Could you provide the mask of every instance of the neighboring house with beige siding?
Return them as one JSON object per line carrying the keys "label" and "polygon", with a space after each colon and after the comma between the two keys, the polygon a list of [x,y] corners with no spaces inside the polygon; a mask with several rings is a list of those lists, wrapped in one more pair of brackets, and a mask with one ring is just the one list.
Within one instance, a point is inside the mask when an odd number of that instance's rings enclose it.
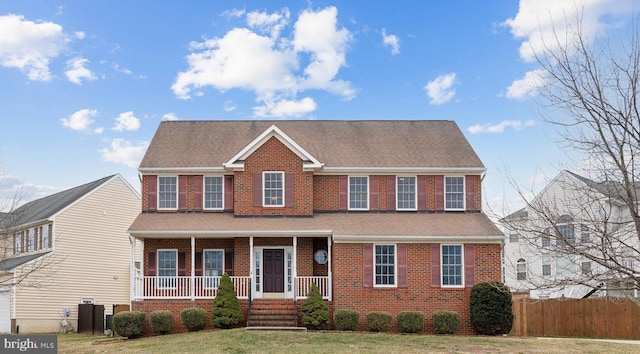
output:
{"label": "neighboring house with beige siding", "polygon": [[138,214],[141,201],[139,193],[119,175],[113,175],[27,203],[11,213],[0,218],[0,234],[4,243],[4,255],[0,255],[0,332],[25,333],[39,333],[56,332],[67,307],[69,311],[68,320],[76,330],[78,323],[78,303],[87,302],[105,306],[105,315],[111,314],[113,304],[129,304],[130,298],[129,283],[131,247],[127,229]]}

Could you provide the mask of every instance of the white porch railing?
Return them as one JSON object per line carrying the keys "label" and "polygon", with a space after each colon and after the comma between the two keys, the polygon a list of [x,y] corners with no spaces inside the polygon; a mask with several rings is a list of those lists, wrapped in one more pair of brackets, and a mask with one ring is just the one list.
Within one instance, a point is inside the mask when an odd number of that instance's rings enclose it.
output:
{"label": "white porch railing", "polygon": [[[170,298],[215,298],[221,277],[201,276],[193,277],[193,290],[191,286],[192,280],[192,276],[144,276],[135,278],[134,293],[134,298],[139,299]],[[248,298],[250,280],[250,276],[231,276],[238,299],[244,299]]]}
{"label": "white porch railing", "polygon": [[297,282],[296,289],[296,297],[300,299],[306,299],[314,283],[318,286],[320,294],[322,295],[323,299],[330,299],[329,295],[331,291],[330,287],[329,276],[299,276],[295,278]]}

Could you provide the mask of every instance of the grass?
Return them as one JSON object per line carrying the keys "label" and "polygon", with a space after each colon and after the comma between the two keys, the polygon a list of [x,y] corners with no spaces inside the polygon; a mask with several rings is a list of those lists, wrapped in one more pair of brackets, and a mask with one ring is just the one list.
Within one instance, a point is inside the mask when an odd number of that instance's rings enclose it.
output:
{"label": "grass", "polygon": [[612,343],[581,339],[547,339],[508,337],[413,335],[382,333],[344,332],[331,331],[287,332],[272,332],[246,331],[242,329],[216,330],[166,335],[128,340],[120,338],[101,337],[79,334],[66,334],[58,336],[58,353],[297,353],[466,353],[635,353],[640,351],[640,345]]}

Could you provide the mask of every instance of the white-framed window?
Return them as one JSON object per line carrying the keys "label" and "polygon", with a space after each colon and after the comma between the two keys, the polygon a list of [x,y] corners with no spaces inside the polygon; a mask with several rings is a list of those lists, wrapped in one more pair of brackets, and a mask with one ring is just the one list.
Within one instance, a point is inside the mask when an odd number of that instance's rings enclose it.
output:
{"label": "white-framed window", "polygon": [[368,176],[349,176],[349,210],[368,210],[369,198]]}
{"label": "white-framed window", "polygon": [[42,225],[41,236],[42,240],[40,241],[42,242],[41,246],[42,250],[50,247],[50,231],[51,225],[44,225],[43,227]]}
{"label": "white-framed window", "polygon": [[519,242],[519,234],[517,232],[511,231],[509,234],[509,242],[511,243],[515,243]]}
{"label": "white-framed window", "polygon": [[541,239],[542,247],[550,247],[551,245],[551,239],[550,232],[550,228],[548,228],[544,229]]}
{"label": "white-framed window", "polygon": [[205,277],[205,288],[217,288],[219,284],[220,277],[224,274],[224,249],[204,249],[203,252],[203,273]]}
{"label": "white-framed window", "polygon": [[445,176],[445,210],[464,210],[465,206],[464,196],[465,196],[464,188],[465,188],[465,176]]}
{"label": "white-framed window", "polygon": [[34,228],[29,228],[27,232],[27,252],[30,252],[35,251],[36,247],[36,229]]}
{"label": "white-framed window", "polygon": [[462,245],[441,245],[441,269],[442,287],[463,287],[463,249]]}
{"label": "white-framed window", "polygon": [[177,192],[178,188],[177,183],[177,176],[158,176],[158,209],[177,209]]}
{"label": "white-framed window", "polygon": [[374,245],[374,282],[375,286],[386,287],[392,287],[396,285],[396,245],[390,244],[381,244],[379,245]]}
{"label": "white-framed window", "polygon": [[159,249],[157,252],[157,273],[160,278],[158,281],[158,286],[162,288],[172,288],[176,287],[177,265],[177,259],[178,253],[176,249]]}
{"label": "white-framed window", "polygon": [[522,258],[519,258],[516,265],[517,280],[526,280],[526,260]]}
{"label": "white-framed window", "polygon": [[204,176],[204,209],[210,209],[219,210],[223,209],[224,205],[224,178],[221,176]]}
{"label": "white-framed window", "polygon": [[551,274],[551,265],[549,264],[543,264],[542,267],[542,275],[545,276],[550,276]]}
{"label": "white-framed window", "polygon": [[24,232],[20,231],[22,232],[17,232],[14,236],[14,254],[18,254],[23,252],[23,238]]}
{"label": "white-framed window", "polygon": [[581,271],[583,275],[587,275],[591,273],[591,262],[589,261],[585,261],[581,262]]}
{"label": "white-framed window", "polygon": [[584,244],[588,244],[590,241],[590,231],[588,226],[584,224],[581,224],[581,243]]}
{"label": "white-framed window", "polygon": [[575,244],[575,228],[573,223],[573,219],[568,215],[562,215],[557,219],[556,227],[558,232],[558,236],[556,242],[556,246],[562,246],[566,245],[565,242],[571,245]]}
{"label": "white-framed window", "polygon": [[263,206],[271,206],[280,207],[284,206],[284,172],[263,172]]}
{"label": "white-framed window", "polygon": [[415,176],[398,176],[396,179],[396,190],[397,206],[397,210],[416,210],[417,199],[416,178]]}

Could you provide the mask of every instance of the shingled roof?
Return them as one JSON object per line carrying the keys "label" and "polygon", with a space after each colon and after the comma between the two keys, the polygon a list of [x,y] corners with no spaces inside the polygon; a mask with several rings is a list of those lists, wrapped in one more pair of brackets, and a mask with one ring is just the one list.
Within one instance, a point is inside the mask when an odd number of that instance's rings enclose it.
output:
{"label": "shingled roof", "polygon": [[220,167],[274,124],[280,130],[327,167],[348,167],[393,168],[400,167],[485,169],[483,165],[455,122],[439,120],[407,121],[372,121],[268,121],[169,121],[161,122],[140,165],[141,170],[159,168],[197,168]]}

